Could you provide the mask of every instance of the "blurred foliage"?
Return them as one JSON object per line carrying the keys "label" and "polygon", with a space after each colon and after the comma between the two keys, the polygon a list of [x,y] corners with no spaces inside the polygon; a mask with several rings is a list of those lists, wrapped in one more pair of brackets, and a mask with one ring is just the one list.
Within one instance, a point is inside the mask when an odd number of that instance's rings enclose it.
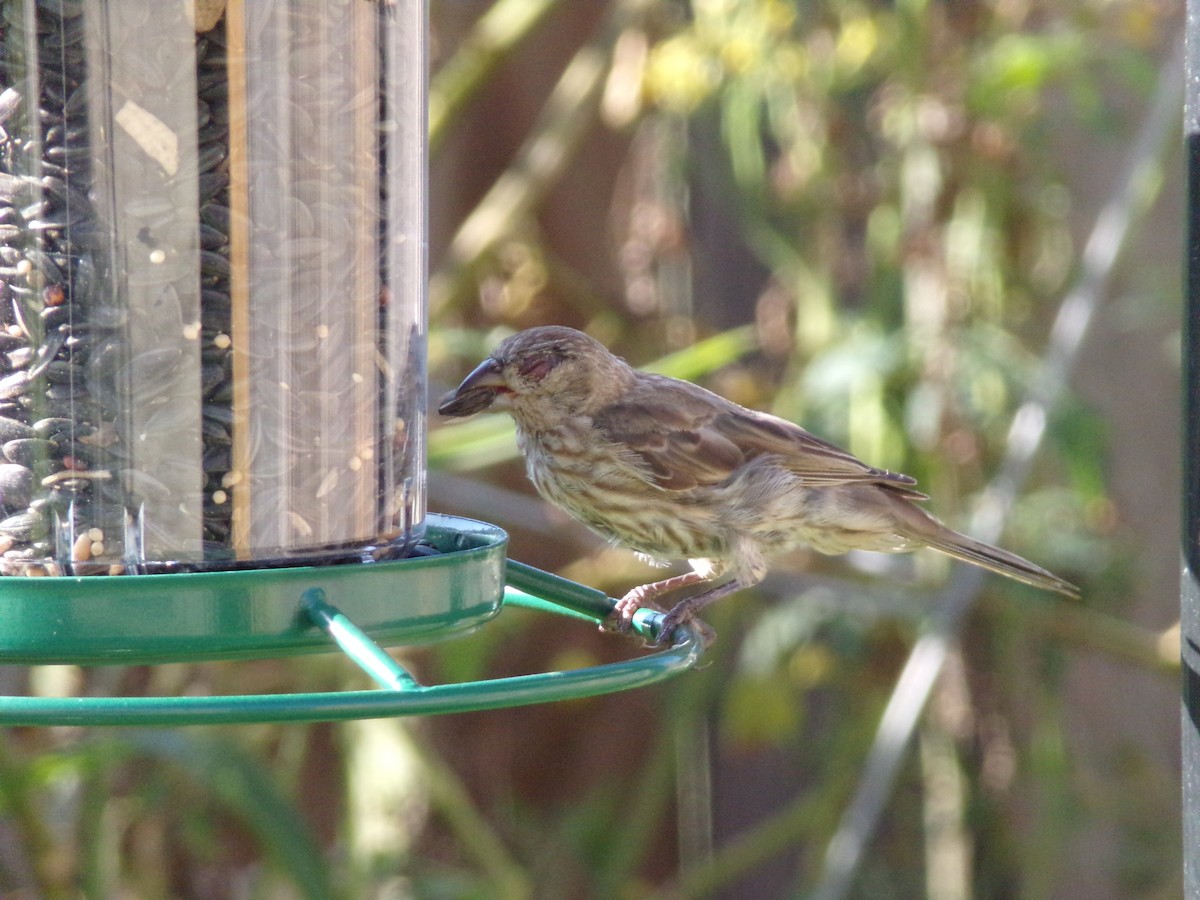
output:
{"label": "blurred foliage", "polygon": [[[1161,46],[1182,25],[1179,3],[1130,0],[957,2],[837,0],[494,0],[433,0],[431,314],[429,352],[434,401],[508,332],[547,321],[583,327],[635,363],[705,383],[736,400],[792,418],[873,463],[913,473],[951,524],[962,521],[995,472],[1015,408],[1038,382],[1048,326],[1079,265],[1076,238],[1092,207],[1071,193],[1079,153],[1117,157],[1153,85]],[[793,896],[814,884],[884,707],[945,564],[924,554],[911,559],[785,560],[764,586],[712,611],[721,638],[703,668],[669,685],[624,696],[419,722],[104,733],[9,729],[0,752],[0,885],[5,896],[129,896],[431,898]],[[1172,897],[1180,876],[1175,778],[1136,747],[1114,747],[1100,768],[1079,765],[1062,703],[1065,661],[1078,647],[1150,672],[1173,671],[1172,642],[1121,620],[1131,577],[1119,510],[1106,493],[1105,424],[1078,400],[1054,411],[1047,451],[1012,514],[1005,544],[1084,585],[1085,605],[1071,608],[994,578],[960,642],[852,896],[1009,897],[1062,895],[1084,862],[1102,869],[1108,897]],[[512,554],[620,594],[647,572],[547,511],[531,516],[508,421],[488,416],[430,434],[431,506],[496,522],[512,532]],[[634,645],[515,609],[473,636],[405,654],[425,680],[462,680],[622,659]],[[335,690],[363,685],[338,659],[159,668],[153,675],[88,673],[74,691]],[[1067,852],[1093,821],[1104,833],[1105,861]]]}
{"label": "blurred foliage", "polygon": [[[611,188],[606,221],[595,226],[572,214],[571,167],[547,168],[536,215],[523,206],[496,225],[490,245],[466,266],[452,253],[435,258],[434,284],[475,285],[435,297],[431,336],[434,382],[447,389],[507,332],[549,320],[583,327],[634,362],[655,369],[664,355],[728,397],[793,418],[871,462],[915,474],[950,521],[963,516],[996,471],[1016,407],[1039,387],[1047,327],[1078,270],[1080,210],[1071,190],[1069,154],[1090,143],[1122,146],[1145,98],[1158,77],[1156,52],[1179,10],[1135,4],[788,3],[781,0],[696,0],[685,3],[614,3],[596,33],[612,39],[606,86],[575,111],[625,135],[625,157],[607,167],[578,147],[578,164]],[[942,678],[964,696],[951,724],[932,715],[855,895],[936,896],[933,871],[954,870],[939,896],[1051,896],[1073,878],[1061,850],[1089,826],[1060,707],[1064,647],[1083,645],[1157,671],[1173,671],[1171,644],[1119,620],[1128,581],[1115,504],[1107,497],[1104,422],[1070,397],[1056,410],[1036,475],[1011,514],[1006,544],[1076,578],[1106,611],[1059,608],[1017,586],[993,583],[965,641],[965,667]],[[686,873],[676,881],[645,859],[625,894],[782,896],[816,882],[825,845],[854,784],[863,754],[923,612],[920,592],[872,603],[832,565],[817,565],[838,574],[829,586],[772,586],[714,613],[722,640],[712,654],[720,685],[677,685],[658,702],[706,688],[716,810],[742,826],[716,823],[718,844],[706,864],[687,858],[687,821],[675,823]],[[503,493],[455,509],[499,522],[514,533],[514,553],[619,593],[647,573],[582,540],[515,518]],[[524,491],[507,418],[485,417],[433,431],[429,455],[434,471],[478,472],[505,491]],[[538,834],[554,833],[556,814],[588,815],[613,829],[650,828],[593,797],[563,790],[553,802],[516,803],[521,817],[540,816]],[[1122,864],[1113,896],[1158,896],[1177,885],[1177,864],[1158,872]],[[611,885],[560,859],[551,882],[584,896],[610,896]],[[946,571],[940,560],[920,558],[886,567],[891,577],[926,584]],[[939,783],[955,778],[949,825],[929,825]],[[705,338],[752,334],[754,345],[713,354]],[[501,829],[513,810],[486,784],[478,788]],[[1118,843],[1137,859],[1148,851],[1142,837],[1124,829]],[[586,728],[620,727],[610,707],[597,707]],[[467,645],[441,650],[442,658],[496,657]],[[1011,685],[994,675],[1024,661],[1031,675]],[[744,784],[747,797],[720,797],[721,779]],[[781,779],[771,786],[753,781],[756,760]],[[545,122],[533,121],[521,154],[536,141]],[[608,779],[638,782],[610,761]],[[514,636],[507,632],[476,639],[505,646]],[[588,234],[562,238],[563,222]],[[1035,810],[1031,822],[1013,815],[1022,806]],[[560,759],[560,770],[593,758]]]}

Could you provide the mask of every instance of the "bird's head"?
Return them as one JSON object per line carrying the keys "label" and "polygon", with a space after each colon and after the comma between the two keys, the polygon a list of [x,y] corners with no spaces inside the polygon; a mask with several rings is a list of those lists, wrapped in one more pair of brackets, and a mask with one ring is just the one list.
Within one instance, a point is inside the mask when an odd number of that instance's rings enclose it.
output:
{"label": "bird's head", "polygon": [[518,419],[544,418],[556,410],[559,414],[584,413],[606,402],[633,377],[633,370],[596,340],[574,329],[560,326],[542,326],[522,331],[507,338],[440,403],[438,410],[444,416],[459,417],[471,415],[493,407],[511,410]]}

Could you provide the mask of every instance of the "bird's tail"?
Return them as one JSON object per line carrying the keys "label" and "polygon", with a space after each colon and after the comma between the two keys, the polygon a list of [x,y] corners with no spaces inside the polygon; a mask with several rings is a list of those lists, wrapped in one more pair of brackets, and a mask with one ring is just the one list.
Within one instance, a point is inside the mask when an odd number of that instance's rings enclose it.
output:
{"label": "bird's tail", "polygon": [[954,531],[938,523],[940,528],[933,534],[925,537],[926,545],[956,559],[982,567],[996,573],[1035,587],[1052,591],[1074,599],[1080,597],[1080,588],[1018,555]]}
{"label": "bird's tail", "polygon": [[912,542],[907,549],[923,546],[933,548],[952,557],[1026,584],[1073,598],[1080,597],[1079,587],[1016,554],[950,529],[915,503],[912,497],[889,486],[882,496],[886,497],[900,534]]}

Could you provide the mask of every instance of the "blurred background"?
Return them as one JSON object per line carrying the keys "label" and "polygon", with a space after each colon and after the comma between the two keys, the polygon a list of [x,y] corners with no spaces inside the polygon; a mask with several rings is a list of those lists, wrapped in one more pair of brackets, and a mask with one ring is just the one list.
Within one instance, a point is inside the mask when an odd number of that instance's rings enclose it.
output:
{"label": "blurred background", "polygon": [[[504,898],[545,897],[1167,898],[1181,896],[1178,699],[1179,341],[1184,193],[1180,160],[1183,4],[1169,0],[1013,0],[873,3],[850,0],[431,0],[429,364],[432,404],[509,332],[552,322],[585,329],[632,363],[697,381],[739,402],[793,419],[873,464],[915,475],[941,518],[965,531],[1003,521],[1003,544],[1083,586],[1078,604],[991,577],[977,593],[945,588],[952,567],[936,556],[827,558],[800,553],[778,561],[766,583],[715,606],[706,618],[721,635],[700,669],[662,686],[608,698],[424,720],[148,731],[8,729],[0,743],[0,881],[6,896]],[[506,416],[484,416],[459,424],[433,423],[429,441],[429,509],[492,521],[511,533],[510,556],[620,595],[651,572],[539,501],[526,481]],[[593,664],[642,653],[636,642],[513,609],[471,637],[402,654],[422,681],[455,681]],[[146,693],[347,689],[365,684],[339,657],[80,671],[50,666],[32,671],[32,690]],[[905,701],[922,711],[895,771],[871,768],[881,713]],[[928,699],[899,678],[946,608],[957,609]]]}

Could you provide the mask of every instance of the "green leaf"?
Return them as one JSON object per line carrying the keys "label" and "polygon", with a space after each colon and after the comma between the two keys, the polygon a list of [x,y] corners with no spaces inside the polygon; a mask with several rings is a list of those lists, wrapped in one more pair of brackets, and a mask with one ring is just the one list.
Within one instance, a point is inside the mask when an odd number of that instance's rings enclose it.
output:
{"label": "green leaf", "polygon": [[255,835],[264,851],[295,884],[303,896],[312,900],[328,900],[333,894],[322,850],[294,805],[281,791],[272,773],[262,762],[231,743],[191,731],[144,730],[124,733],[121,737],[102,742],[119,753],[124,751],[177,767],[188,777],[206,788]]}

